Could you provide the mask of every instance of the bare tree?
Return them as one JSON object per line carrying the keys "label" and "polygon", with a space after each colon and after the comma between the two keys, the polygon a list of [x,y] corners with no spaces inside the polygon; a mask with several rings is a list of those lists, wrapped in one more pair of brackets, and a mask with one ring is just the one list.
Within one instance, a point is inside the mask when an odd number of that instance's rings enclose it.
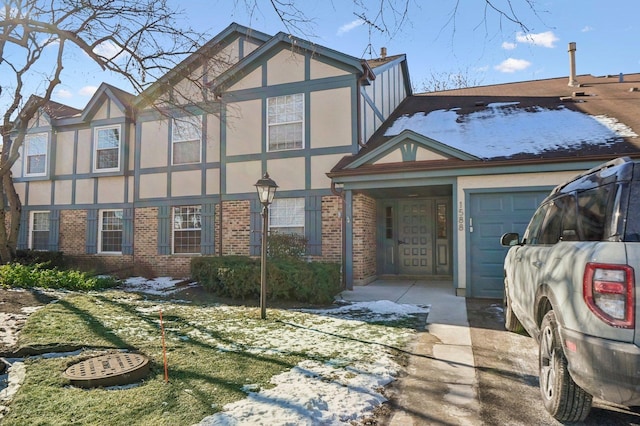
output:
{"label": "bare tree", "polygon": [[463,88],[477,86],[483,82],[480,79],[470,76],[468,68],[454,72],[444,72],[436,73],[432,71],[428,77],[421,83],[420,91],[425,92],[432,92]]}
{"label": "bare tree", "polygon": [[[352,0],[354,9],[353,14],[369,27],[370,33],[374,32],[385,34],[388,38],[392,38],[403,30],[404,25],[411,22],[412,13],[419,9],[428,9],[428,3],[417,0]],[[287,31],[295,35],[310,38],[314,36],[315,22],[313,17],[304,10],[310,6],[306,0],[269,0],[265,2],[258,0],[235,0],[237,6],[243,5],[250,20],[260,9],[260,5],[266,3],[275,12]],[[514,25],[521,31],[526,34],[530,32],[529,26],[522,17],[526,11],[540,17],[539,0],[480,0],[484,3],[483,14],[479,18],[477,26],[483,26],[488,27],[493,18],[497,18],[500,31],[504,22]],[[457,26],[456,19],[461,8],[466,6],[459,0],[447,0],[451,5],[451,11],[443,24],[443,28],[450,28],[454,34]]]}
{"label": "bare tree", "polygon": [[[182,12],[169,7],[166,0],[6,0],[0,12],[0,82],[2,150],[0,157],[0,176],[4,198],[0,195],[0,261],[5,262],[13,259],[17,242],[21,210],[21,203],[11,176],[11,168],[17,159],[29,125],[41,111],[54,105],[50,102],[54,89],[62,82],[65,65],[73,63],[72,54],[85,54],[103,69],[119,74],[131,83],[135,90],[140,91],[148,85],[148,81],[163,75],[187,54],[196,50],[203,40],[193,30],[176,25]],[[26,83],[39,82],[37,95],[25,99]]]}

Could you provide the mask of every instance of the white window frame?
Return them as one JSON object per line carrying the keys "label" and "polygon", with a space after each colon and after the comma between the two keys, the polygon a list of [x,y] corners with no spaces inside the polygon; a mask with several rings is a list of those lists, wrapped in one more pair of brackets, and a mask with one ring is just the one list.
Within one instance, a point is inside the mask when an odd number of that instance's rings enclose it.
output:
{"label": "white window frame", "polygon": [[[94,128],[93,147],[93,171],[97,173],[120,171],[122,139],[122,125],[110,125],[108,126],[102,126]],[[98,162],[99,140],[98,135],[100,131],[111,130],[115,128],[118,132],[117,161],[117,166],[108,168],[98,168]],[[113,147],[108,149],[114,149]]]}
{"label": "white window frame", "polygon": [[[177,232],[192,231],[200,231],[200,242],[202,242],[202,205],[182,205],[180,206],[171,206],[172,213],[171,215],[172,223],[171,227],[172,231],[172,239],[171,237],[172,245],[172,254],[179,255],[196,255],[201,254],[201,245],[197,247],[197,251],[191,252],[180,252],[176,253],[175,248],[176,234]],[[183,222],[181,218],[176,218],[176,209],[181,209],[183,208],[190,208],[197,209],[197,213],[199,217],[199,222],[197,223],[197,227],[195,223],[191,223],[195,226],[188,228],[182,227]],[[176,227],[179,223],[180,227]]]}
{"label": "white window frame", "polygon": [[[122,249],[122,244],[124,231],[123,226],[123,209],[105,209],[99,211],[99,216],[98,218],[99,222],[98,227],[98,253],[107,254],[122,254],[122,250],[118,251],[103,251],[102,246],[103,241],[104,223],[104,213],[109,212],[119,212],[120,216],[121,230],[120,228],[121,236],[121,240],[120,244]],[[115,230],[105,230],[108,231],[117,231]]]}
{"label": "white window frame", "polygon": [[[305,197],[296,197],[294,198],[275,198],[269,208],[269,230],[278,233],[294,233],[305,237]],[[302,228],[300,233],[296,231],[292,232],[287,230]]]}
{"label": "white window frame", "polygon": [[[46,214],[48,227],[46,231],[47,231],[48,235],[51,231],[49,216],[50,216],[50,211],[31,211],[29,217],[29,228],[28,245],[29,249],[43,251],[48,251],[48,248],[44,249],[40,248],[36,249],[33,246],[33,234],[35,230],[34,228],[35,222],[35,218],[36,214]],[[45,231],[43,230],[37,230],[40,231]]]}
{"label": "white window frame", "polygon": [[[48,172],[49,148],[49,142],[48,133],[44,132],[45,133],[37,133],[29,134],[25,135],[24,144],[24,151],[25,155],[24,166],[24,177],[46,176]],[[44,163],[44,171],[42,172],[29,173],[29,158],[35,155],[30,155],[29,151],[31,147],[31,141],[37,138],[44,138],[45,142]]]}
{"label": "white window frame", "polygon": [[[296,93],[287,95],[272,97],[267,98],[266,104],[267,140],[267,151],[272,152],[305,149],[305,97],[303,93]],[[272,149],[271,133],[271,129],[280,126],[288,126],[294,124],[299,124],[301,128],[301,146]],[[297,103],[296,97],[301,97],[301,111],[286,111],[287,105],[286,98],[292,98],[293,104]],[[299,114],[300,119],[296,119],[290,115]],[[284,111],[276,111],[279,109],[284,109]],[[286,117],[281,117],[283,115]]]}
{"label": "white window frame", "polygon": [[[193,164],[202,163],[202,148],[203,116],[197,115],[193,115],[191,116],[186,116],[172,119],[171,142],[171,165]],[[194,161],[175,163],[175,148],[176,144],[185,143],[191,143],[197,140],[198,142],[198,159]],[[198,138],[186,138],[184,135],[176,134],[176,130],[180,127],[180,122],[187,122],[197,128]]]}

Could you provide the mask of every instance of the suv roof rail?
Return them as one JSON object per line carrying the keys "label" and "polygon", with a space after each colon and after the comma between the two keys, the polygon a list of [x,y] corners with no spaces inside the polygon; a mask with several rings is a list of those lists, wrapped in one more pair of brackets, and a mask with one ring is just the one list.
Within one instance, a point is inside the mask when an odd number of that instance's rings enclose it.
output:
{"label": "suv roof rail", "polygon": [[557,186],[552,192],[552,194],[558,193],[561,189],[565,187],[571,183],[576,181],[586,176],[609,168],[632,162],[631,158],[627,156],[622,156],[624,157],[619,157],[594,167],[578,175],[573,177],[569,180]]}

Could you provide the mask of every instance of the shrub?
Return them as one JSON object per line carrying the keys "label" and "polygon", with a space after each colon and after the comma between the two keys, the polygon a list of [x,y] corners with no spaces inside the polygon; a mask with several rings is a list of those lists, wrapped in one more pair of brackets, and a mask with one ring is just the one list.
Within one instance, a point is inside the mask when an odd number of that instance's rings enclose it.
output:
{"label": "shrub", "polygon": [[62,252],[58,251],[42,251],[27,249],[16,250],[14,262],[26,265],[34,265],[39,264],[43,267],[50,268],[50,269],[57,268],[61,269],[65,268],[65,260]]}
{"label": "shrub", "polygon": [[270,259],[288,259],[303,260],[306,253],[308,239],[303,236],[295,234],[288,234],[272,232],[267,239],[267,254]]}
{"label": "shrub", "polygon": [[[291,301],[319,304],[326,304],[331,302],[333,298],[341,289],[339,264],[314,262],[310,263],[295,260],[290,259],[273,259],[267,263],[267,297],[272,300]],[[256,298],[260,297],[260,261],[248,257],[231,256],[227,257],[201,257],[193,259],[191,265],[191,277],[200,283],[205,289],[221,296],[239,299]]]}
{"label": "shrub", "polygon": [[25,265],[18,263],[0,265],[0,285],[5,288],[10,287],[18,287],[23,288],[38,287],[56,289],[81,290],[95,290],[113,287],[119,282],[111,277],[99,276],[90,276],[85,273],[73,270],[59,270],[56,268],[51,269],[45,268],[42,264],[30,265]]}

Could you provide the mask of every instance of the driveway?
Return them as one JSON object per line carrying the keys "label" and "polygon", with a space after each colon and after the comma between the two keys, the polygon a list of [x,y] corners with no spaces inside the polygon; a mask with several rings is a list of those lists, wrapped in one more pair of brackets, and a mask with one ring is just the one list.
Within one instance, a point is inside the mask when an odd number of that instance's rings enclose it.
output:
{"label": "driveway", "polygon": [[[538,348],[536,342],[528,336],[507,332],[504,328],[504,319],[501,300],[483,299],[466,299],[468,314],[480,403],[482,423],[486,425],[559,425],[543,408],[539,389],[537,357]],[[582,425],[640,425],[640,411],[612,405],[599,400],[594,400],[593,410]]]}
{"label": "driveway", "polygon": [[[352,301],[391,300],[397,303],[407,303],[431,306],[424,332],[420,332],[406,354],[407,360],[406,373],[388,388],[391,413],[385,424],[392,426],[429,425],[559,425],[543,408],[538,385],[537,344],[528,336],[507,332],[504,328],[502,301],[491,299],[467,299],[455,296],[452,282],[400,281],[385,281],[381,280],[340,294],[343,299]],[[614,406],[595,399],[593,409],[583,425],[640,425],[640,410],[634,411],[622,406]]]}

